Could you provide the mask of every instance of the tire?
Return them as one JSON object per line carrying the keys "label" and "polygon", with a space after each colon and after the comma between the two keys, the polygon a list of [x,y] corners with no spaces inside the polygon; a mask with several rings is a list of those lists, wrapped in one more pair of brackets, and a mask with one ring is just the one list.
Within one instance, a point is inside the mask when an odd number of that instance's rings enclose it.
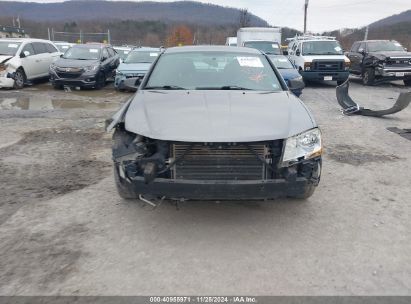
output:
{"label": "tire", "polygon": [[13,88],[16,89],[23,89],[26,81],[26,76],[22,68],[18,68],[14,75],[14,83]]}
{"label": "tire", "polygon": [[103,73],[99,73],[96,78],[96,82],[95,89],[99,90],[103,88],[106,84],[106,78],[104,74]]}
{"label": "tire", "polygon": [[309,184],[304,190],[304,192],[300,194],[294,195],[289,196],[296,199],[299,199],[303,200],[307,199],[312,196],[315,191],[316,187],[315,185],[311,184]]}
{"label": "tire", "polygon": [[[119,171],[118,165],[114,162],[114,178],[118,194],[125,199],[134,199],[138,198],[138,194],[133,190],[132,185],[122,178]],[[130,134],[122,130],[116,129],[113,135],[113,149],[126,145],[132,142],[133,138]]]}
{"label": "tire", "polygon": [[128,183],[121,178],[118,167],[115,163],[114,165],[114,178],[116,186],[117,191],[120,196],[121,197],[125,199],[136,199],[138,198],[138,194],[132,189],[131,184]]}
{"label": "tire", "polygon": [[403,81],[405,86],[411,86],[411,79],[404,79]]}
{"label": "tire", "polygon": [[63,86],[61,85],[57,85],[59,84],[52,83],[53,88],[57,90],[62,90],[63,88]]}
{"label": "tire", "polygon": [[362,76],[362,80],[364,85],[371,86],[374,84],[375,80],[375,70],[372,68],[367,68],[364,72]]}

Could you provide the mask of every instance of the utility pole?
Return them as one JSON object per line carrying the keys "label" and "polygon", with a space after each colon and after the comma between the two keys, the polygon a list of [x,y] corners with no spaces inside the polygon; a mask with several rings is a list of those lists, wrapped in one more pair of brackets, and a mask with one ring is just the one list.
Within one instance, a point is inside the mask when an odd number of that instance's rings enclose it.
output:
{"label": "utility pole", "polygon": [[303,31],[304,35],[306,33],[307,25],[307,12],[308,8],[309,0],[305,0],[304,11],[304,33]]}
{"label": "utility pole", "polygon": [[364,40],[368,40],[369,26],[366,27],[366,28]]}

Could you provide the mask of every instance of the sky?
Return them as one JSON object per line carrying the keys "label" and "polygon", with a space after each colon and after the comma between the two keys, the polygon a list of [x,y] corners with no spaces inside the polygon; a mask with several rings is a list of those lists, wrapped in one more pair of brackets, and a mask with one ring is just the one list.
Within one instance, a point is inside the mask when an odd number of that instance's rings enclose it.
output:
{"label": "sky", "polygon": [[[307,31],[318,32],[333,30],[343,28],[353,28],[362,27],[377,20],[411,9],[411,0],[309,0]],[[207,0],[199,2],[210,3],[239,8],[246,8],[251,12],[269,22],[269,24],[277,26],[285,26],[301,30],[303,29],[304,10],[303,9],[305,0]],[[22,0],[33,2],[64,2],[61,0]],[[153,0],[161,2],[173,2],[166,0]]]}

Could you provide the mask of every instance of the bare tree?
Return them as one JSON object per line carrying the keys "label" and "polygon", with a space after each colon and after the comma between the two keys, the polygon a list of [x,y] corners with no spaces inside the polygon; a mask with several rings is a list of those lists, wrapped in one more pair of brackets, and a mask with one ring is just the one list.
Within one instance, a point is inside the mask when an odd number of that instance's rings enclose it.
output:
{"label": "bare tree", "polygon": [[248,11],[248,9],[240,9],[238,24],[240,28],[246,27],[250,26],[250,22],[251,20],[250,15]]}

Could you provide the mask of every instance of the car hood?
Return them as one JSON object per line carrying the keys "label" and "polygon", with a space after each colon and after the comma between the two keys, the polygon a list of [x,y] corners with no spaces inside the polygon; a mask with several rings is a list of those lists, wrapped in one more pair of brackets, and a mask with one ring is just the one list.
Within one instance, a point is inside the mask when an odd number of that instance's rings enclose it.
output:
{"label": "car hood", "polygon": [[284,80],[289,81],[287,80],[292,79],[302,76],[299,73],[296,69],[278,69],[278,70],[284,79]]}
{"label": "car hood", "polygon": [[5,55],[0,55],[0,64],[3,63],[4,63],[10,59],[14,57],[15,56]]}
{"label": "car hood", "polygon": [[155,139],[171,141],[198,142],[250,142],[281,139],[303,132],[316,126],[312,116],[301,100],[286,91],[269,93],[265,92],[219,91],[155,91],[139,90],[129,105],[125,117],[125,126],[128,131]]}
{"label": "car hood", "polygon": [[390,51],[381,52],[371,52],[367,55],[370,56],[372,56],[377,58],[381,60],[383,60],[387,58],[393,58],[391,57],[397,58],[395,57],[406,58],[411,58],[411,52],[392,51],[388,52]]}
{"label": "car hood", "polygon": [[56,66],[64,68],[67,67],[74,67],[78,68],[95,65],[100,64],[100,61],[98,60],[81,60],[67,59],[61,58],[54,62],[54,63]]}
{"label": "car hood", "polygon": [[117,69],[122,72],[147,72],[149,69],[151,65],[151,63],[123,63],[125,62],[121,63]]}

